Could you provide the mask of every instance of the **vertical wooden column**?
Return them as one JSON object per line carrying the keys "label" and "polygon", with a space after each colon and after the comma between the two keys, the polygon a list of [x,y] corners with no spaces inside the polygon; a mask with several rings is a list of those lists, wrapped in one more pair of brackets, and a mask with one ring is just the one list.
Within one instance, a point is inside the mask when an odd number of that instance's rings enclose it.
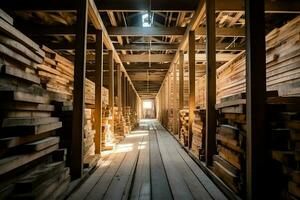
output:
{"label": "vertical wooden column", "polygon": [[72,130],[71,160],[71,174],[73,179],[82,177],[83,169],[83,136],[84,120],[85,98],[85,84],[86,62],[86,46],[88,15],[88,0],[76,0],[77,11],[76,34],[75,60],[74,73],[74,79],[73,102]]}
{"label": "vertical wooden column", "polygon": [[[108,58],[109,76],[109,105],[111,109],[112,116],[114,117],[114,67],[113,52],[114,51],[110,50],[108,52]],[[111,130],[114,134],[114,120],[111,120],[111,124],[110,122],[111,128]]]}
{"label": "vertical wooden column", "polygon": [[95,59],[96,63],[95,68],[96,69],[95,76],[95,129],[96,131],[94,139],[95,145],[95,152],[96,154],[100,154],[101,150],[101,144],[102,126],[101,128],[102,120],[102,96],[103,76],[103,37],[102,30],[98,30],[96,34],[96,46],[95,50],[96,54]]}
{"label": "vertical wooden column", "polygon": [[184,52],[182,51],[180,51],[179,56],[179,110],[182,110],[184,106],[183,104],[184,104],[184,75]]}
{"label": "vertical wooden column", "polygon": [[178,132],[178,128],[177,130],[178,124],[178,113],[177,96],[177,65],[175,62],[173,70],[173,119],[174,117],[173,122],[173,130],[174,134],[177,134]]}
{"label": "vertical wooden column", "polygon": [[215,109],[216,99],[216,46],[215,42],[216,38],[215,31],[215,1],[206,1],[207,30],[206,59],[207,59],[206,72],[206,152],[205,150],[206,156],[206,165],[208,166],[212,165],[212,158],[215,153],[216,149],[216,113]]}
{"label": "vertical wooden column", "polygon": [[246,77],[247,107],[246,112],[247,124],[246,166],[247,184],[247,199],[266,199],[271,192],[266,188],[271,185],[267,182],[272,178],[268,176],[270,171],[269,162],[271,157],[268,153],[269,149],[268,141],[272,138],[268,136],[266,129],[266,68],[265,35],[264,12],[264,1],[254,0],[245,0],[246,12]]}
{"label": "vertical wooden column", "polygon": [[195,99],[195,33],[194,31],[190,31],[189,34],[189,52],[188,50],[189,56],[189,129],[188,144],[189,148],[191,148],[192,140],[192,124],[194,120]]}
{"label": "vertical wooden column", "polygon": [[126,103],[125,98],[125,74],[126,73],[122,72],[122,106],[124,107]]}
{"label": "vertical wooden column", "polygon": [[127,106],[131,105],[129,103],[129,86],[130,88],[129,82],[127,77],[126,80],[126,106]]}
{"label": "vertical wooden column", "polygon": [[128,104],[127,98],[128,94],[127,95],[128,89],[127,91],[128,85],[127,77],[125,77],[125,81],[124,85],[125,87],[124,88],[124,92],[125,96],[124,94],[125,102],[125,106],[124,104],[125,108]]}
{"label": "vertical wooden column", "polygon": [[121,109],[122,105],[122,98],[121,83],[122,79],[121,81],[121,65],[119,64],[117,64],[117,93],[118,99],[117,97],[118,101],[117,104],[119,109]]}

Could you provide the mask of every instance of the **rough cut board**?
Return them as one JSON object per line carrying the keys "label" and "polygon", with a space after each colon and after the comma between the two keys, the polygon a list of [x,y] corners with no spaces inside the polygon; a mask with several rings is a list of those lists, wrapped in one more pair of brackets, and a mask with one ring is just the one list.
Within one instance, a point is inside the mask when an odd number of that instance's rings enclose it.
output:
{"label": "rough cut board", "polygon": [[29,150],[39,151],[54,145],[59,143],[59,137],[50,137],[34,142],[30,143],[25,145],[25,148]]}
{"label": "rough cut board", "polygon": [[54,145],[44,150],[37,152],[29,154],[17,155],[5,158],[0,160],[0,175],[4,174],[10,171],[28,163],[32,161],[48,154],[58,149],[58,145]]}
{"label": "rough cut board", "polygon": [[0,18],[4,20],[11,25],[13,25],[13,18],[10,16],[5,12],[1,9],[0,10]]}
{"label": "rough cut board", "polygon": [[33,74],[27,73],[24,71],[20,69],[10,66],[6,65],[2,65],[1,62],[1,57],[0,60],[0,70],[1,74],[4,74],[16,77],[33,83],[40,84],[40,78]]}
{"label": "rough cut board", "polygon": [[0,91],[0,100],[15,101],[25,102],[38,103],[43,104],[48,103],[48,97],[44,96],[41,96],[30,93],[27,93],[19,91]]}

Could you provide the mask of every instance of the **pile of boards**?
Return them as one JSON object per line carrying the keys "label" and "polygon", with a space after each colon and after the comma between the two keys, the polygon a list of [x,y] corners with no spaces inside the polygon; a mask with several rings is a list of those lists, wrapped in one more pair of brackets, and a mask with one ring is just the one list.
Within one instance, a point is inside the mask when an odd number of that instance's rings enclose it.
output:
{"label": "pile of boards", "polygon": [[168,117],[167,128],[170,132],[174,133],[174,129],[173,131],[174,127],[173,124],[175,120],[174,119],[174,112],[172,108],[171,108],[167,111],[168,113]]}
{"label": "pile of boards", "polygon": [[94,127],[95,121],[95,109],[87,108],[85,108],[84,119],[84,132],[83,147],[84,163],[84,167],[89,168],[94,167],[97,163],[99,159],[100,158],[96,155],[95,154],[95,145],[94,141],[95,131],[95,125]]}
{"label": "pile of boards", "polygon": [[180,141],[184,146],[188,146],[188,142],[189,126],[189,111],[187,110],[180,110],[179,113],[179,128],[180,132],[179,137]]}
{"label": "pile of boards", "polygon": [[192,125],[192,129],[193,137],[192,135],[191,153],[197,158],[203,161],[204,161],[205,153],[205,137],[206,111],[199,108],[195,110],[194,111],[195,117]]}
{"label": "pile of boards", "polygon": [[[8,196],[15,198],[23,198],[32,197],[36,198],[41,196],[46,197],[58,197],[63,194],[68,186],[69,180],[69,172],[65,165],[65,149],[59,149],[60,138],[56,136],[56,130],[62,126],[62,123],[58,117],[53,117],[55,109],[54,105],[51,105],[51,99],[49,93],[41,85],[41,80],[36,72],[38,65],[44,62],[45,57],[45,53],[37,44],[13,27],[13,19],[0,9],[0,107],[1,111],[0,120],[0,188],[1,199]],[[62,162],[56,175],[49,178],[44,178],[44,171],[51,170],[51,163],[56,162],[55,157],[56,152],[63,152],[60,161]],[[36,168],[43,172],[34,174]],[[26,175],[30,176],[30,178],[23,177]]]}
{"label": "pile of boards", "polygon": [[123,113],[122,108],[116,107],[114,107],[114,135],[116,142],[117,142],[121,141],[124,137],[126,133],[125,130],[126,123],[124,117],[123,118]]}
{"label": "pile of boards", "polygon": [[103,105],[102,112],[102,131],[101,144],[104,150],[110,150],[113,148],[115,139],[114,140],[113,130],[111,126],[112,123],[111,123],[113,119],[112,114],[111,107],[107,104],[105,105]]}
{"label": "pile of boards", "polygon": [[125,106],[127,107],[123,107],[123,116],[125,120],[125,133],[130,133],[130,131],[134,129],[134,128],[138,126],[137,114],[136,111],[129,106]]}
{"label": "pile of boards", "polygon": [[268,116],[270,131],[272,151],[272,157],[274,160],[272,168],[274,170],[273,175],[276,175],[276,180],[281,183],[279,188],[274,190],[274,193],[282,199],[300,199],[300,168],[299,170],[300,159],[300,97],[275,97],[273,98],[268,98]]}
{"label": "pile of boards", "polygon": [[218,124],[216,136],[217,144],[217,150],[218,154],[213,156],[213,169],[214,173],[218,175],[235,193],[239,194],[243,194],[245,190],[245,158],[246,132],[245,128],[246,120],[246,97],[245,93],[235,95],[221,98],[221,103],[217,104],[216,107],[219,111]]}

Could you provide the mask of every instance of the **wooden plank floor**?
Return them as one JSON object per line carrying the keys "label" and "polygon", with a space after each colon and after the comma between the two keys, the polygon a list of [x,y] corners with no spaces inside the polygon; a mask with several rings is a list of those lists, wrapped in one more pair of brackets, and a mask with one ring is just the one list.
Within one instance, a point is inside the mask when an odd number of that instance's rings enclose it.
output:
{"label": "wooden plank floor", "polygon": [[71,199],[89,199],[117,199],[160,199],[164,200],[173,199],[201,199],[205,200],[216,199],[221,200],[226,198],[222,193],[212,182],[181,147],[177,142],[156,120],[142,120],[139,127],[128,136],[116,147],[115,151],[101,161],[99,168],[68,198]]}

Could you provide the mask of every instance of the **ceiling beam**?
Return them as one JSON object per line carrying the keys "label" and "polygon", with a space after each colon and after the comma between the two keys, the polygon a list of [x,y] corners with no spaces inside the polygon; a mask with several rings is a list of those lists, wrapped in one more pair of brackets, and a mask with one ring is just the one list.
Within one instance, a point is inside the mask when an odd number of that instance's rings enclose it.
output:
{"label": "ceiling beam", "polygon": [[159,62],[157,63],[166,62],[171,62],[174,56],[173,54],[150,54],[150,57],[149,54],[145,54],[143,55],[120,55],[120,58],[122,62]]}
{"label": "ceiling beam", "polygon": [[[225,62],[229,61],[233,58],[236,57],[236,54],[224,53],[220,53],[216,54],[216,61],[219,62]],[[205,62],[206,60],[206,54],[204,53],[202,54],[197,54],[195,55],[195,59],[196,61],[200,61]],[[188,54],[185,54],[184,57],[184,61],[187,62],[188,62]]]}
{"label": "ceiling beam", "polygon": [[[74,2],[71,0],[49,0],[45,1],[29,0],[7,0],[0,3],[2,9],[6,10],[15,11],[37,11],[56,12],[60,11],[67,12],[76,12],[76,8]],[[127,12],[149,11],[149,1],[145,0],[102,0],[96,2],[98,10],[104,12],[110,11]],[[162,12],[195,11],[200,0],[173,0],[171,4],[169,0],[151,0],[151,12]],[[265,13],[300,13],[300,0],[265,0]],[[244,0],[216,0],[216,11],[226,11],[237,12],[245,10]]]}
{"label": "ceiling beam", "polygon": [[167,70],[169,68],[169,64],[163,63],[165,64],[152,63],[150,67],[148,63],[139,63],[137,64],[124,64],[124,66],[127,71],[142,70]]}
{"label": "ceiling beam", "polygon": [[181,36],[184,34],[185,30],[185,28],[181,27],[109,27],[107,28],[109,36]]}
{"label": "ceiling beam", "polygon": [[[217,26],[216,31],[216,36],[219,37],[245,37],[245,28],[218,28]],[[206,27],[196,28],[195,33],[197,35],[206,36]]]}

